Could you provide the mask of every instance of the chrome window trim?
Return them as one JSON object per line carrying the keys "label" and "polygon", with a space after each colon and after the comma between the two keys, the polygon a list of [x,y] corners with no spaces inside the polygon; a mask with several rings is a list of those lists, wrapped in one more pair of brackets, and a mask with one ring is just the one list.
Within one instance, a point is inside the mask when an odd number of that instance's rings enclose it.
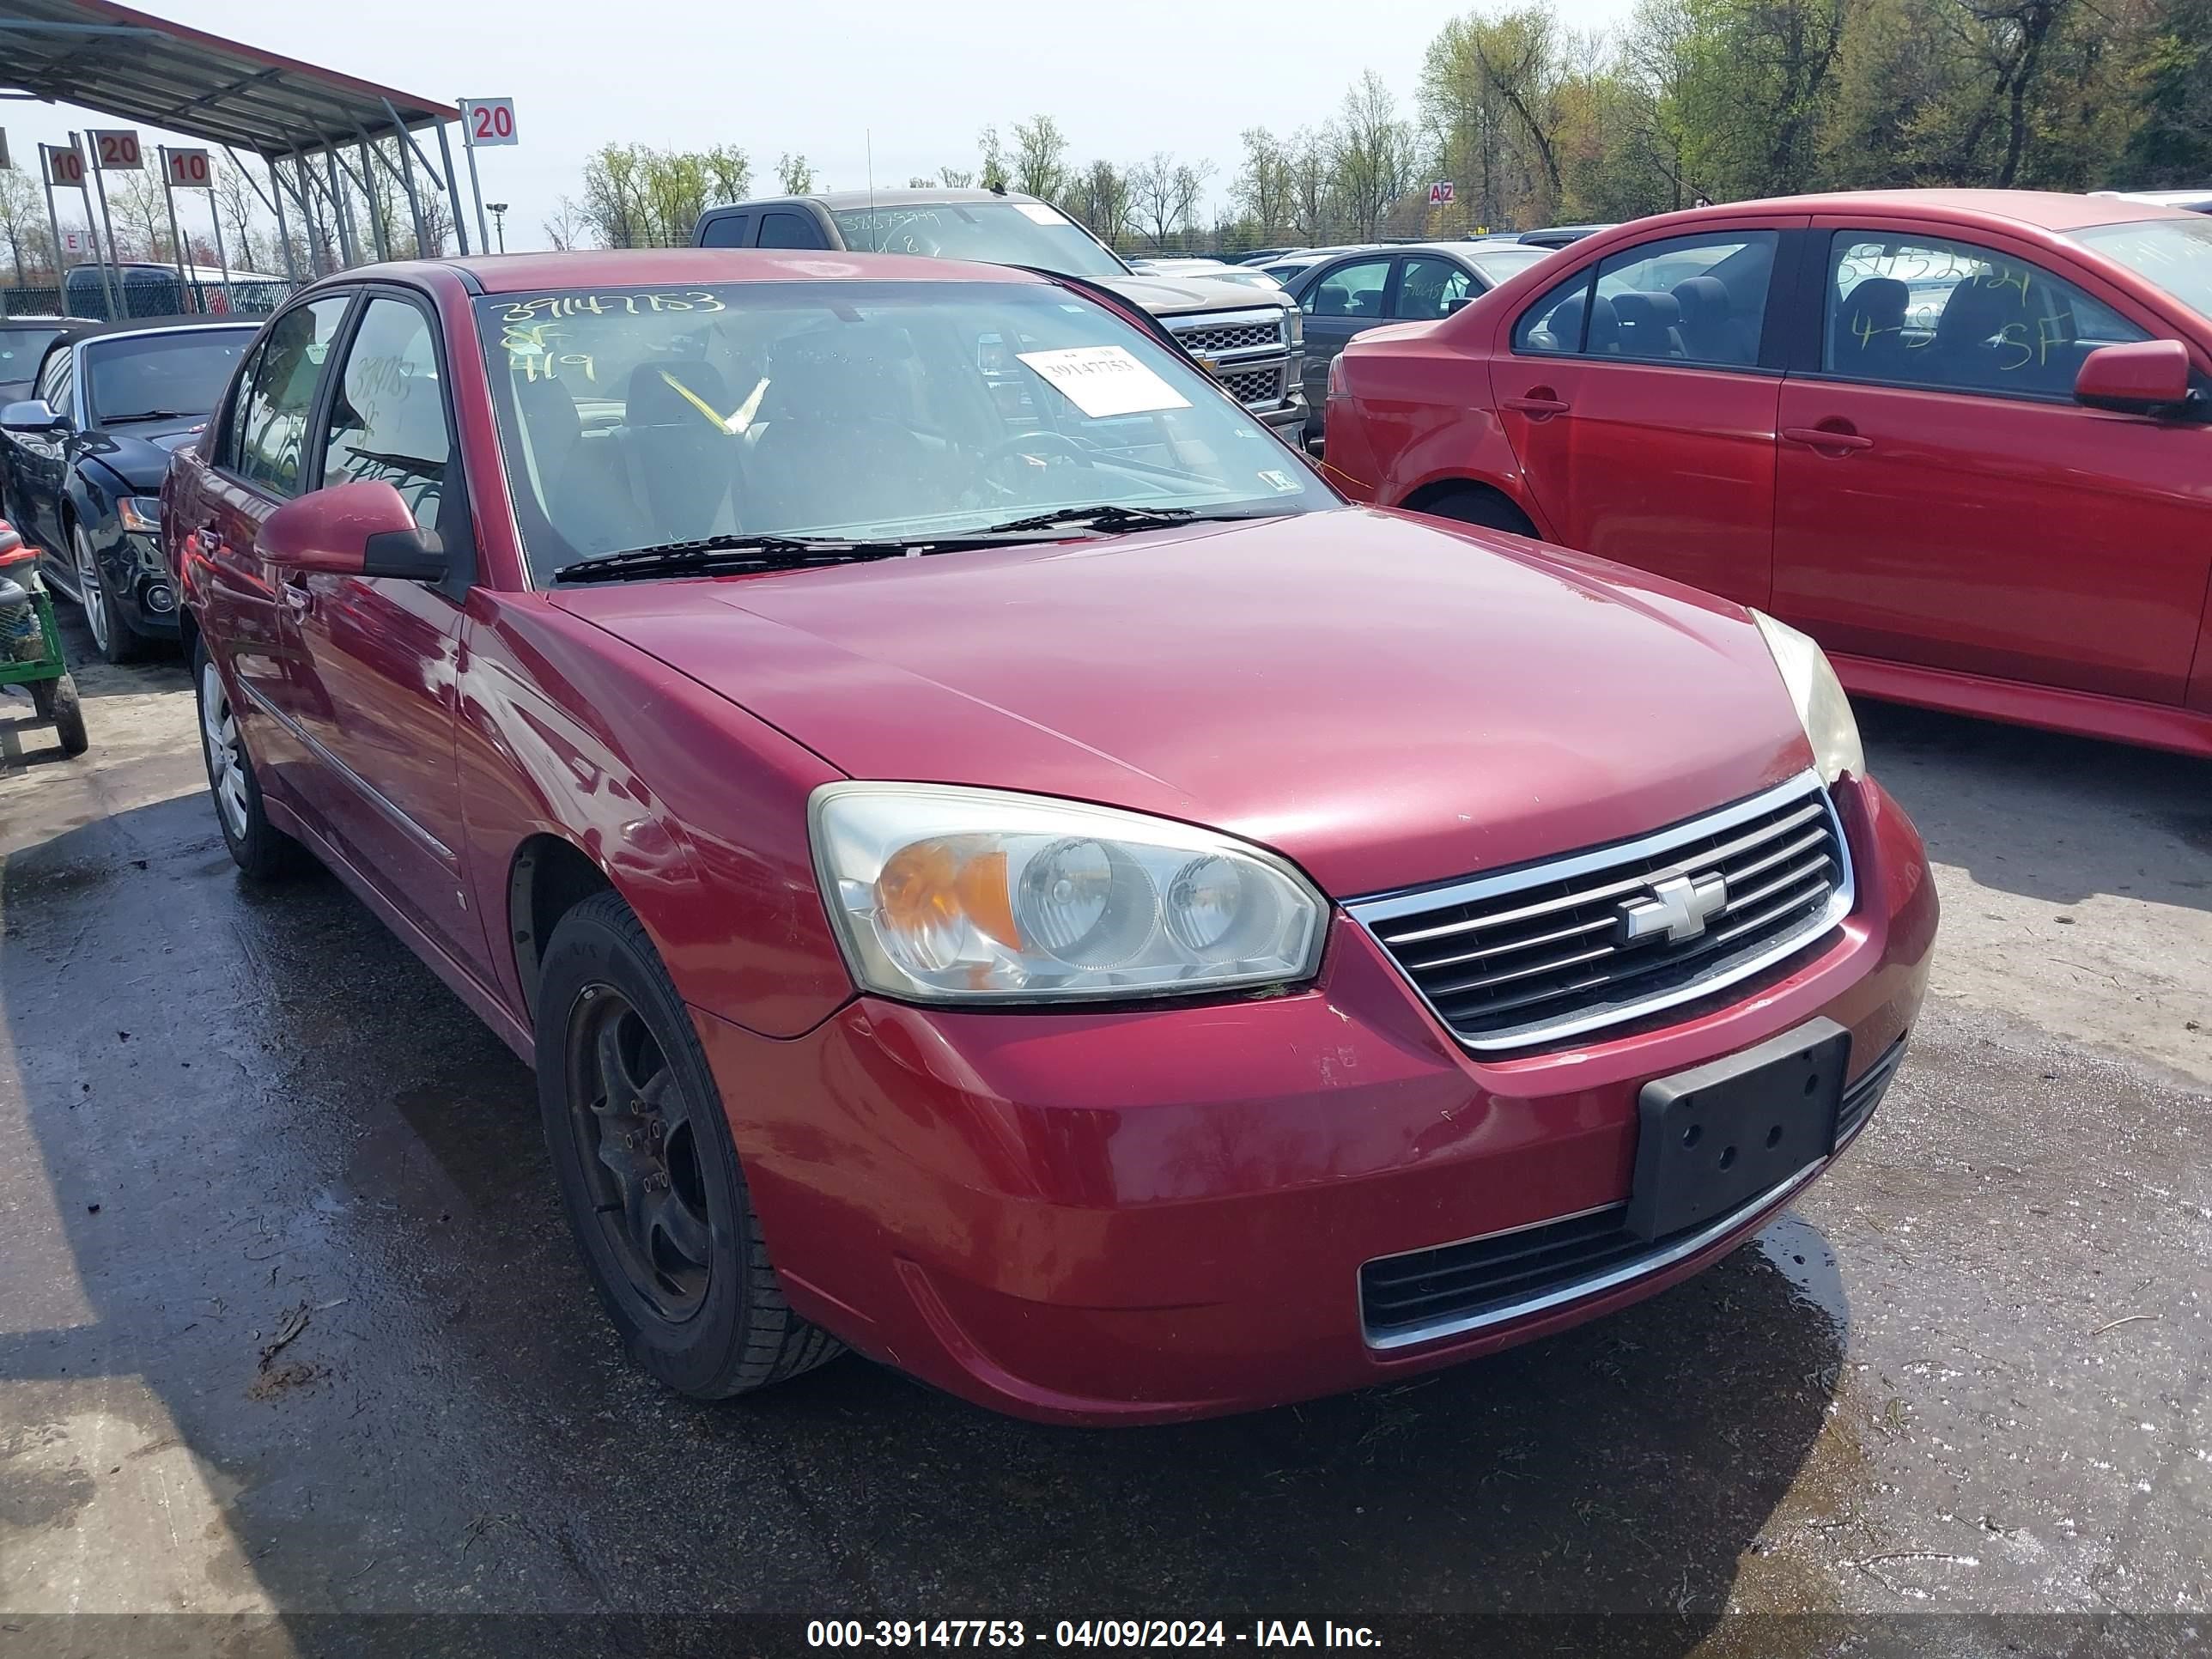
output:
{"label": "chrome window trim", "polygon": [[428,830],[313,737],[300,723],[283,712],[250,681],[241,679],[240,684],[249,702],[280,725],[318,760],[360,793],[386,817],[451,869],[459,870],[455,854]]}
{"label": "chrome window trim", "polygon": [[[1370,1351],[1387,1352],[1466,1334],[1539,1313],[1614,1289],[1670,1267],[1708,1247],[1761,1211],[1778,1202],[1805,1184],[1833,1158],[1830,1153],[1811,1162],[1800,1170],[1700,1231],[1604,1272],[1510,1304],[1378,1336],[1367,1328],[1364,1301],[1355,1274],[1355,1294],[1359,1297],[1363,1339]],[[1399,1255],[1424,1255],[1433,1246]],[[1389,1261],[1395,1255],[1372,1259]]]}
{"label": "chrome window trim", "polygon": [[[1787,781],[1699,817],[1628,841],[1486,877],[1346,902],[1342,908],[1369,933],[1401,978],[1459,1046],[1478,1054],[1522,1050],[1638,1019],[1705,996],[1765,970],[1828,933],[1852,912],[1856,902],[1855,872],[1847,835],[1830,793],[1815,771],[1808,769]],[[1840,854],[1840,879],[1824,910],[1750,957],[1728,959],[1684,983],[1638,1000],[1496,1034],[1472,1038],[1460,1036],[1380,936],[1380,925],[1405,915],[1475,902],[1599,872],[1638,859],[1662,859],[1682,843],[1730,829],[1808,796],[1817,796],[1826,811]],[[1691,872],[1697,865],[1693,860],[1652,871],[1647,881]]]}

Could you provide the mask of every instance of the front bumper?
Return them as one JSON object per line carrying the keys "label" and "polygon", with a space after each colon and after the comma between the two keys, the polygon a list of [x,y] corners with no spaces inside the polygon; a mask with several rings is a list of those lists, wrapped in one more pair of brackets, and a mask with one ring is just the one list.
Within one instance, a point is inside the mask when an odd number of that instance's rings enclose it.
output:
{"label": "front bumper", "polygon": [[1378,1346],[1363,1329],[1359,1269],[1371,1261],[1602,1210],[1629,1194],[1642,1084],[1755,1044],[1822,1014],[1852,1032],[1851,1078],[1859,1079],[1909,1031],[1923,994],[1937,907],[1917,834],[1877,785],[1849,784],[1837,793],[1859,879],[1859,903],[1833,939],[1776,981],[1673,1025],[1521,1060],[1476,1060],[1451,1040],[1363,929],[1338,915],[1319,984],[1294,995],[1115,1012],[953,1012],[862,998],[802,1039],[770,1042],[707,1014],[699,1017],[769,1245],[795,1308],[862,1350],[976,1402],[1036,1419],[1091,1424],[1162,1421],[1274,1405],[1401,1377],[1562,1328],[1656,1291],[1739,1245],[1826,1162],[1731,1217],[1718,1231],[1603,1285],[1436,1340]]}

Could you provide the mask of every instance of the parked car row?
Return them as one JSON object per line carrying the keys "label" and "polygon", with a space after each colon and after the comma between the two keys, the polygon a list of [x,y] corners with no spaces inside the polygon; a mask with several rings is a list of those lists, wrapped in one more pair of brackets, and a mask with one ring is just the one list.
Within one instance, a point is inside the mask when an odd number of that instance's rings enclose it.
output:
{"label": "parked car row", "polygon": [[2208,755],[2212,744],[2212,220],[2179,208],[2118,198],[2021,192],[1929,191],[1836,195],[1738,204],[1644,221],[1594,237],[1446,319],[1366,334],[1339,357],[1326,396],[1331,476],[1357,496],[1569,545],[1768,611],[1823,641],[1855,691]]}
{"label": "parked car row", "polygon": [[[1181,1420],[1402,1377],[1555,1330],[1656,1292],[1747,1239],[1862,1132],[1900,1064],[1923,998],[1937,903],[1917,835],[1869,771],[1844,685],[2211,752],[2212,220],[2150,204],[1941,192],[1735,204],[1598,231],[1559,250],[1463,243],[1336,252],[1302,269],[1296,295],[1105,267],[1044,204],[939,191],[778,199],[709,214],[697,248],[447,260],[347,270],[296,294],[264,328],[70,329],[50,345],[28,401],[0,412],[9,507],[45,443],[44,511],[81,514],[94,491],[144,504],[116,429],[180,422],[153,522],[194,681],[215,816],[240,871],[269,880],[309,854],[334,871],[537,1072],[544,1124],[579,1250],[628,1350],[670,1387],[713,1399],[787,1379],[851,1346],[999,1410],[1064,1423]],[[1281,352],[1308,319],[1353,324],[1328,380],[1328,474],[1279,437],[1298,388],[1282,355],[1275,396],[1237,386],[1226,352]],[[198,395],[134,402],[154,341],[236,360]],[[1196,342],[1183,286],[1266,314],[1261,339]],[[141,576],[94,556],[86,592]]]}

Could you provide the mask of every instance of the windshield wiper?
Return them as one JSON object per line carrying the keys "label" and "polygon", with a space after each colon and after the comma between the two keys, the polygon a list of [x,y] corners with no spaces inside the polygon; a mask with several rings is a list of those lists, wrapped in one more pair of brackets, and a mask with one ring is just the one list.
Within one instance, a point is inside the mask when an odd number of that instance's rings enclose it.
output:
{"label": "windshield wiper", "polygon": [[1192,523],[1279,516],[1275,514],[1232,513],[1207,513],[1190,508],[1167,507],[1151,507],[1105,504],[1067,507],[988,526],[988,533],[1009,533],[1044,530],[1064,526],[1083,526],[1110,533]]}
{"label": "windshield wiper", "polygon": [[163,420],[196,418],[190,412],[154,409],[100,417],[100,424],[106,426]]}
{"label": "windshield wiper", "polygon": [[996,530],[896,538],[871,539],[733,534],[624,550],[572,562],[552,573],[557,581],[612,580],[668,574],[795,569],[993,546],[1037,538]]}

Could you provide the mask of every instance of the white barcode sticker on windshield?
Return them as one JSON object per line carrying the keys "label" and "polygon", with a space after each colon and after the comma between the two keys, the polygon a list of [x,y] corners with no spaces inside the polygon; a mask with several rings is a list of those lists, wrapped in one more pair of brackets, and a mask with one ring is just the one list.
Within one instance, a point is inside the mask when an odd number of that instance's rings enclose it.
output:
{"label": "white barcode sticker on windshield", "polygon": [[1018,203],[1013,204],[1024,216],[1038,224],[1056,225],[1068,222],[1064,216],[1050,206],[1039,203]]}
{"label": "white barcode sticker on windshield", "polygon": [[1065,395],[1085,416],[1097,418],[1188,407],[1190,403],[1160,376],[1119,345],[1107,345],[1021,353],[1018,358]]}

